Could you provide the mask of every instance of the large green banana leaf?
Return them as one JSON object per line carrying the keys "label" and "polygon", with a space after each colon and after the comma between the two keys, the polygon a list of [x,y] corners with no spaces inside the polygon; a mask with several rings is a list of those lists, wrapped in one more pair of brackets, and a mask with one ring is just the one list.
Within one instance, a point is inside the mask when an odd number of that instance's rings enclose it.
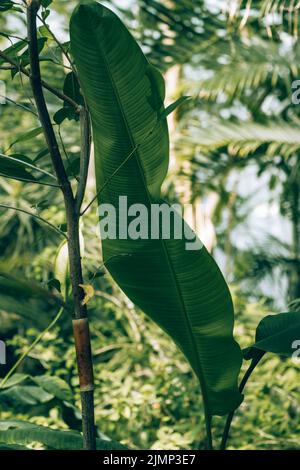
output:
{"label": "large green banana leaf", "polygon": [[[128,206],[139,203],[150,209],[151,204],[160,201],[161,185],[167,173],[169,148],[167,123],[163,113],[164,81],[159,72],[149,64],[141,50],[126,28],[114,13],[96,2],[77,6],[72,16],[70,27],[72,53],[78,70],[81,87],[91,113],[95,151],[96,178],[100,204],[113,204],[121,220],[117,222],[117,229],[128,225],[118,208],[119,196],[127,196]],[[233,306],[228,288],[217,265],[200,242],[197,250],[186,250],[186,240],[173,239],[132,240],[121,236],[114,240],[102,239],[104,257],[108,268],[113,277],[130,299],[143,310],[169,334],[187,357],[200,381],[207,419],[212,415],[223,415],[236,408],[242,400],[237,387],[237,379],[242,359],[240,348],[233,338]]]}

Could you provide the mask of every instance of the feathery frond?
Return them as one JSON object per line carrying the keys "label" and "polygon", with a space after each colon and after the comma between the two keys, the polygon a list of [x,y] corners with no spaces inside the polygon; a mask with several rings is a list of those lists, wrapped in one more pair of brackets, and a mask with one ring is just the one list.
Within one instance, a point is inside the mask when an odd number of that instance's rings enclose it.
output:
{"label": "feathery frond", "polygon": [[298,126],[290,124],[280,121],[266,125],[246,121],[246,122],[235,123],[226,121],[217,121],[204,128],[199,128],[193,127],[189,132],[182,140],[183,145],[186,142],[203,151],[207,151],[214,150],[218,148],[227,147],[230,154],[241,156],[246,156],[254,152],[262,145],[267,144],[266,154],[271,157],[279,154],[283,156],[287,157],[300,150],[300,134]]}

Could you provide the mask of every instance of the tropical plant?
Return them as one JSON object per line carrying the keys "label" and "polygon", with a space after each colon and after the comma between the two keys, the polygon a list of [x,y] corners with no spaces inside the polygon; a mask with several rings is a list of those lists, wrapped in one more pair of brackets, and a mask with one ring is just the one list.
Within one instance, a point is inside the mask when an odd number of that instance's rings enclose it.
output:
{"label": "tropical plant", "polygon": [[[291,356],[294,340],[299,337],[299,313],[290,312],[265,318],[258,326],[255,344],[244,351],[244,358],[252,361],[238,388],[238,377],[242,362],[242,351],[233,336],[234,311],[230,292],[217,264],[180,215],[173,212],[174,220],[183,228],[184,238],[179,240],[174,233],[164,238],[163,227],[156,237],[149,238],[153,225],[147,223],[147,235],[142,237],[144,220],[141,207],[149,214],[154,204],[163,204],[170,210],[170,205],[164,201],[161,188],[168,170],[169,140],[166,117],[187,99],[182,96],[168,107],[164,107],[165,87],[163,76],[146,58],[139,46],[115,13],[96,2],[79,4],[72,15],[70,25],[70,46],[58,43],[47,24],[50,1],[31,0],[25,5],[27,17],[27,41],[21,39],[0,53],[3,65],[14,74],[29,77],[39,125],[20,139],[27,141],[43,134],[52,163],[46,167],[39,165],[40,153],[34,158],[12,153],[11,146],[0,157],[0,172],[3,177],[32,185],[52,186],[49,191],[61,191],[64,203],[64,220],[57,223],[44,218],[42,211],[52,205],[39,200],[34,207],[12,206],[4,201],[1,207],[30,217],[64,239],[57,249],[54,277],[44,287],[3,272],[0,279],[0,295],[9,299],[18,294],[17,302],[5,308],[34,321],[36,311],[53,311],[51,320],[29,349],[35,346],[65,314],[72,312],[82,409],[83,446],[80,434],[73,431],[60,431],[18,421],[0,422],[0,440],[3,449],[18,448],[33,442],[39,442],[48,448],[123,449],[122,445],[96,432],[94,420],[94,386],[88,311],[89,303],[95,294],[95,279],[102,276],[105,267],[126,295],[162,328],[173,340],[186,357],[200,382],[206,426],[206,448],[213,449],[212,417],[228,415],[221,446],[225,448],[233,415],[243,399],[242,392],[252,372],[266,352]],[[50,407],[58,403],[63,410],[72,409],[72,423],[78,414],[66,383],[50,376],[38,378],[15,373],[16,368],[28,354],[28,349],[0,383],[0,401],[9,402],[12,396],[18,397],[23,406],[40,404]],[[100,205],[114,207],[117,220],[115,237],[107,238],[102,230],[103,264],[84,281],[82,258],[83,247],[80,223],[96,198]],[[68,72],[65,76],[63,85],[56,89],[41,77],[42,50],[49,36],[63,54]],[[80,155],[70,160],[59,127],[68,120],[80,122]],[[87,186],[92,134],[93,138],[96,181],[96,195],[82,208]],[[257,126],[244,133],[252,151],[257,149],[262,141],[253,143],[253,130],[267,142],[269,134]],[[44,94],[45,89],[61,100],[63,105],[50,117]],[[132,219],[123,221],[119,201],[126,196]],[[226,146],[233,141],[229,127],[221,145]],[[138,237],[132,239],[127,234],[132,226],[139,227]],[[284,145],[287,139],[286,134],[278,132],[278,145]],[[5,2],[5,10],[17,11],[13,2]],[[197,249],[187,250],[187,243],[193,243]],[[38,18],[43,24],[42,29],[37,29]],[[22,310],[21,301],[31,308]],[[102,229],[105,218],[103,213],[100,222]],[[124,238],[118,230],[127,232]]]}

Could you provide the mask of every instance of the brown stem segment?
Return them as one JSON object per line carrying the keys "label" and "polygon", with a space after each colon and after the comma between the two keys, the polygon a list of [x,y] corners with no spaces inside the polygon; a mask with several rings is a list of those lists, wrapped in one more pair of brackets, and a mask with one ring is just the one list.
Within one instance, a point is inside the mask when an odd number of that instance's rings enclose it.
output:
{"label": "brown stem segment", "polygon": [[27,24],[29,48],[29,54],[31,70],[30,79],[32,89],[40,121],[44,131],[45,138],[47,143],[58,182],[63,194],[66,212],[68,232],[68,242],[70,273],[74,306],[74,336],[81,393],[83,438],[84,449],[91,450],[96,448],[94,417],[93,380],[93,369],[90,339],[86,305],[83,305],[84,292],[80,286],[83,282],[79,235],[79,211],[76,207],[76,201],[74,197],[71,185],[66,173],[60,151],[47,108],[43,92],[39,61],[37,37],[37,15],[40,5],[40,0],[28,0],[27,17]]}
{"label": "brown stem segment", "polygon": [[79,319],[73,319],[73,331],[75,342],[80,385],[80,390],[84,392],[93,390],[93,370],[91,366],[92,361],[90,343],[90,336],[88,318],[83,318]]}

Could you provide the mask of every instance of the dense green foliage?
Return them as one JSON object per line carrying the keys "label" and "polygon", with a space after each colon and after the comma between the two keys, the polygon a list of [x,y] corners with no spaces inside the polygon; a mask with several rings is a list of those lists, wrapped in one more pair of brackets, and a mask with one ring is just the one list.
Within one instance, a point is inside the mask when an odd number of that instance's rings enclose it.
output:
{"label": "dense green foliage", "polygon": [[[295,28],[291,30],[284,13],[281,23],[267,28],[257,18],[258,1],[249,14],[242,9],[228,16],[202,2],[194,9],[189,1],[168,2],[136,0],[133,9],[123,8],[123,2],[113,2],[127,25],[142,46],[146,55],[165,75],[169,103],[186,94],[193,97],[169,116],[171,143],[171,170],[163,186],[162,195],[172,201],[191,202],[195,209],[208,207],[212,196],[217,198],[208,217],[215,230],[210,248],[221,265],[229,282],[235,310],[235,338],[244,349],[256,342],[256,349],[281,353],[264,355],[247,386],[244,400],[233,421],[229,449],[299,449],[299,363],[291,361],[290,343],[298,334],[291,325],[298,317],[300,290],[300,252],[299,107],[292,103],[292,81],[297,78],[299,54]],[[0,322],[0,338],[6,341],[8,363],[0,368],[0,377],[4,377],[24,352],[26,357],[11,376],[0,384],[0,449],[29,445],[53,448],[80,448],[80,423],[78,384],[71,327],[69,278],[64,238],[66,221],[61,196],[53,184],[51,164],[32,101],[27,78],[1,59],[1,79],[5,82],[7,101],[1,107],[0,166],[4,155],[10,156],[1,167],[0,186]],[[84,277],[96,290],[88,305],[91,318],[96,384],[96,420],[99,431],[98,448],[117,448],[119,444],[107,440],[106,436],[134,448],[158,448],[171,449],[205,447],[204,418],[198,382],[190,366],[169,337],[122,294],[104,267],[94,205],[83,217],[81,227]],[[96,176],[91,167],[85,203],[89,202],[111,172],[140,144],[140,139],[130,140],[120,116],[121,112],[110,95],[109,77],[105,76],[105,89],[96,94],[88,80],[99,79],[99,69],[93,69],[85,78],[80,40],[70,52],[67,24],[75,2],[57,2],[43,1],[39,34],[40,57],[44,79],[81,104],[82,98],[73,71],[73,57],[82,76],[82,91],[90,107],[94,128]],[[130,76],[123,91],[123,111],[133,120],[140,111],[136,133],[146,139],[150,133],[152,152],[146,145],[139,150],[147,170],[144,185],[139,182],[137,169],[131,159],[121,174],[126,194],[130,174],[137,176],[129,194],[136,201],[144,200],[145,192],[158,199],[167,168],[167,138],[162,108],[161,75],[151,67],[146,82],[141,81],[145,92],[151,83],[154,96],[131,116],[134,90],[128,83],[141,78],[133,67],[140,61],[138,72],[150,66],[124,27],[123,35],[138,56],[123,64],[122,75]],[[165,311],[177,309],[176,288],[160,277],[162,253],[150,246],[149,255],[135,264],[124,257],[116,268],[106,266],[126,293],[176,340],[197,372],[195,353],[186,348],[182,325],[173,328],[155,316],[154,299],[144,302],[146,282],[157,289]],[[77,117],[66,103],[45,92],[63,154],[68,175],[75,185],[79,170],[79,129]],[[24,33],[24,6],[2,1],[0,19],[4,33],[0,40],[0,48],[28,68],[28,53]],[[256,178],[264,186],[263,203],[275,205],[282,218],[274,220],[291,234],[286,240],[268,230],[274,221],[268,211],[265,228],[254,236],[253,220],[247,214],[262,202],[251,202],[258,189]],[[230,337],[232,322],[230,295],[221,275],[218,282],[228,302]],[[224,418],[214,417],[212,425],[216,441],[221,437]],[[105,202],[119,194],[117,176],[109,190],[102,193]],[[255,327],[267,313],[289,310],[293,312],[262,320],[255,339]],[[104,259],[124,250],[104,244]],[[100,63],[96,38],[85,44]],[[73,430],[66,441],[54,430]],[[254,190],[246,194],[238,184],[239,179]],[[131,285],[126,287],[128,263],[131,268]],[[62,44],[58,45],[53,24],[59,24],[58,33]],[[212,271],[218,272],[209,255],[205,252]],[[113,135],[114,152],[110,155],[112,141],[104,139]],[[231,384],[238,372],[231,369]],[[127,244],[125,251],[132,256],[132,248]],[[200,239],[203,232],[194,224]],[[147,116],[147,126],[140,126]],[[52,322],[51,328],[40,334]]]}

